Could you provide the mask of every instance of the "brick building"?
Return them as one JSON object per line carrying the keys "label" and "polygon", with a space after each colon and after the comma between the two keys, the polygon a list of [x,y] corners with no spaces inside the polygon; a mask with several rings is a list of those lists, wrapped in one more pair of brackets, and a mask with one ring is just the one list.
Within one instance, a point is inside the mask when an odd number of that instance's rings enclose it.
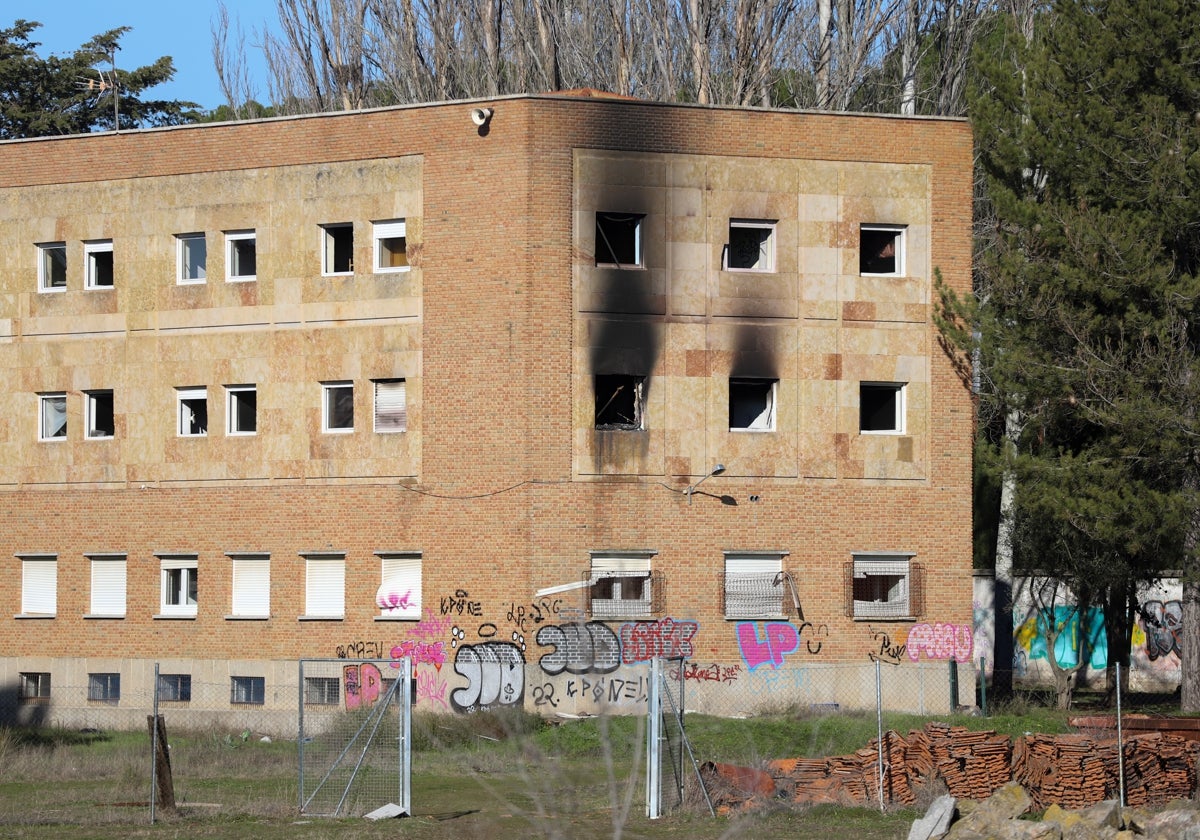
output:
{"label": "brick building", "polygon": [[[421,707],[466,710],[514,703],[545,711],[638,702],[637,672],[652,655],[688,655],[699,701],[737,690],[743,706],[770,700],[758,678],[784,666],[864,665],[908,642],[905,660],[970,659],[972,405],[960,371],[939,343],[930,313],[935,272],[961,293],[970,287],[972,136],[963,120],[680,106],[592,96],[544,95],[0,144],[0,541],[0,718],[78,723],[103,712],[140,722],[157,664],[161,700],[203,715],[243,705],[290,710],[349,701],[337,679],[298,684],[297,658],[416,659]],[[197,702],[192,685],[219,685],[220,702]],[[859,687],[841,688],[838,702],[854,703]]]}

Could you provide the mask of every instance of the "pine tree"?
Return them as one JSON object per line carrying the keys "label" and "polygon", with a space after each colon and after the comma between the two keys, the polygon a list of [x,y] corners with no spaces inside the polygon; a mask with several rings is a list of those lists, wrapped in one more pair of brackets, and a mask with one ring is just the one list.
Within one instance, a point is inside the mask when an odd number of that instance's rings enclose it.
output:
{"label": "pine tree", "polygon": [[[31,40],[31,35],[41,24],[18,19],[10,29],[0,29],[0,139],[83,133],[116,128],[109,66],[110,58],[119,47],[120,38],[131,29],[122,27],[95,36],[69,56],[42,58],[35,52],[40,43]],[[195,103],[172,100],[143,99],[143,92],[172,78],[175,72],[171,57],[162,57],[152,64],[127,71],[117,69],[115,75],[121,128],[183,124],[195,121],[199,115]],[[97,66],[106,71],[105,88],[101,89]]]}

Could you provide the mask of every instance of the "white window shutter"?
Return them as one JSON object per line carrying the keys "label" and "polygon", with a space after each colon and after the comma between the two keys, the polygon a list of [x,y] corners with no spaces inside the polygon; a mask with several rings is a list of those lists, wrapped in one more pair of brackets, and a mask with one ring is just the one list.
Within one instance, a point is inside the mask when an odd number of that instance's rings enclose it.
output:
{"label": "white window shutter", "polygon": [[305,615],[316,617],[343,617],[345,598],[344,590],[345,574],[345,563],[343,557],[309,557],[306,566],[306,600]]}
{"label": "white window shutter", "polygon": [[22,560],[22,600],[21,613],[25,615],[56,615],[57,562],[56,558],[40,558]]}
{"label": "white window shutter", "polygon": [[391,431],[405,431],[407,424],[406,399],[406,381],[401,380],[379,380],[375,382],[375,430],[384,432]]}
{"label": "white window shutter", "polygon": [[232,614],[238,616],[270,616],[270,557],[233,557],[232,562]]}
{"label": "white window shutter", "polygon": [[91,562],[91,591],[90,614],[108,616],[124,616],[126,612],[126,591],[127,567],[125,558],[93,558]]}
{"label": "white window shutter", "polygon": [[383,616],[421,619],[421,556],[417,554],[381,555],[382,582],[377,594],[377,603]]}

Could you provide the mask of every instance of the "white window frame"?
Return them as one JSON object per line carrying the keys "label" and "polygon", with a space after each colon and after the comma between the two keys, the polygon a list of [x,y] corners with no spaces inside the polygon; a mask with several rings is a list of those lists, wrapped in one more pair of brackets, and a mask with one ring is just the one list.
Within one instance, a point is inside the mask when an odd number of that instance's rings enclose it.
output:
{"label": "white window frame", "polygon": [[[208,408],[208,399],[207,388],[203,386],[176,388],[176,404],[177,434],[181,437],[207,437],[211,417]],[[194,410],[188,403],[203,400],[205,415],[205,421],[203,427],[198,431],[190,431],[196,421]]]}
{"label": "white window frame", "polygon": [[270,619],[270,555],[265,553],[232,553],[227,555],[231,558],[231,612],[228,618],[254,619]]}
{"label": "white window frame", "polygon": [[[906,266],[906,225],[886,224],[861,224],[859,241],[860,259],[860,276],[905,276]],[[864,234],[884,233],[893,235],[894,257],[894,271],[863,271]]]}
{"label": "white window frame", "polygon": [[21,616],[55,617],[57,613],[57,554],[26,554],[17,556],[21,561],[22,572],[21,593]]}
{"label": "white window frame", "polygon": [[[182,617],[193,618],[197,615],[198,605],[198,558],[194,555],[158,555],[160,562],[160,613],[157,617]],[[195,589],[195,598],[191,596]]]}
{"label": "white window frame", "polygon": [[383,434],[405,432],[407,428],[407,381],[403,378],[389,378],[385,379],[373,379],[373,432]]}
{"label": "white window frame", "polygon": [[[645,262],[643,230],[645,221],[645,214],[610,211],[595,211],[595,233],[596,237],[595,254],[595,265],[599,267],[628,269],[644,268]],[[630,221],[635,222],[632,233],[634,257],[632,262],[626,263],[602,261],[600,242],[605,241],[602,229],[602,219],[610,220],[615,224],[623,224]],[[611,241],[606,241],[605,248],[607,255],[616,259],[617,255]]]}
{"label": "white window frame", "polygon": [[250,705],[261,706],[265,704],[265,676],[251,676],[235,675],[230,677],[230,704],[235,706]]}
{"label": "white window frame", "polygon": [[[204,233],[176,234],[176,282],[180,285],[201,285],[206,283],[207,275],[207,239]],[[198,246],[200,250],[199,260],[190,259],[195,255],[192,250]],[[194,277],[189,274],[193,269],[197,270]]]}
{"label": "white window frame", "polygon": [[[95,389],[83,391],[84,411],[84,437],[91,440],[110,439],[114,437],[115,431],[115,417],[114,394],[112,389]],[[98,409],[102,400],[107,395],[108,409],[108,425],[112,426],[113,430],[106,432],[100,429],[98,422],[102,413]]]}
{"label": "white window frame", "polygon": [[[730,377],[728,385],[729,389],[730,432],[776,432],[778,404],[778,379],[746,377]],[[761,389],[766,386],[766,395],[764,409],[746,425],[734,426],[735,388],[752,388]]]}
{"label": "white window frame", "polygon": [[[648,618],[652,615],[654,582],[653,577],[652,560],[656,553],[651,551],[633,551],[629,552],[592,552],[588,584],[591,617],[595,619],[627,619]],[[612,592],[608,597],[597,597],[598,589]]]}
{"label": "white window frame", "polygon": [[101,703],[118,706],[121,694],[121,676],[119,672],[93,672],[88,674],[88,687],[87,700],[92,703]]}
{"label": "white window frame", "polygon": [[787,552],[724,552],[724,618],[732,620],[763,619],[785,619],[784,600],[785,593],[783,561]]}
{"label": "white window frame", "polygon": [[[410,270],[408,259],[406,225],[406,219],[373,222],[373,264],[375,273],[391,273],[406,272]],[[402,240],[403,246],[401,252],[404,260],[402,265],[384,265],[384,254],[394,254],[393,250],[384,247],[384,244],[394,240]]]}
{"label": "white window frame", "polygon": [[[251,282],[257,280],[257,244],[256,229],[227,231],[224,234],[225,242],[225,273],[227,282]],[[234,274],[235,264],[241,262],[238,253],[245,241],[251,241],[254,251],[255,272],[247,274]]]}
{"label": "white window frame", "polygon": [[[864,620],[890,618],[905,619],[915,617],[912,608],[912,553],[854,552],[853,556],[852,587],[853,620]],[[853,597],[854,581],[866,580],[871,577],[880,577],[882,586],[884,578],[900,578],[893,583],[884,599],[860,600]],[[872,586],[874,590],[880,587]]]}
{"label": "white window frame", "polygon": [[422,616],[422,556],[420,552],[378,551],[375,555],[380,558],[381,583],[376,595],[376,603],[380,610],[380,618],[421,620]]}
{"label": "white window frame", "polygon": [[[43,442],[66,441],[68,430],[66,392],[48,392],[38,394],[38,440]],[[61,416],[61,426],[55,426],[55,421]]]}
{"label": "white window frame", "polygon": [[[722,255],[723,269],[731,272],[772,273],[776,272],[776,233],[777,221],[739,218],[730,218],[729,223],[728,239]],[[765,239],[759,244],[757,257],[751,266],[734,266],[734,251],[735,231],[757,231],[766,233]]]}
{"label": "white window frame", "polygon": [[[906,423],[906,399],[907,383],[865,381],[860,383],[859,392],[859,429],[861,435],[905,435]],[[865,417],[863,408],[864,392],[867,388],[879,392],[888,391],[893,394],[894,419],[891,428],[866,428]]]}
{"label": "white window frame", "polygon": [[[328,434],[348,434],[354,432],[354,382],[346,380],[322,382],[322,432]],[[350,415],[348,425],[334,425],[337,413],[338,397],[349,391],[349,403]]]}
{"label": "white window frame", "polygon": [[[354,225],[350,222],[323,224],[319,226],[321,230],[321,260],[322,276],[345,276],[354,274]],[[348,268],[337,270],[336,263],[338,257],[343,255],[339,246],[345,245],[341,237],[349,230],[349,252]]]}
{"label": "white window frame", "polygon": [[303,556],[306,564],[305,577],[305,613],[303,618],[310,619],[343,620],[345,616],[345,555],[341,553],[312,553]]}
{"label": "white window frame", "polygon": [[[84,256],[84,289],[89,290],[112,290],[115,286],[115,270],[113,244],[111,239],[86,241],[83,244]],[[108,265],[108,283],[100,282],[103,274],[101,267],[106,261]]]}
{"label": "white window frame", "polygon": [[[55,293],[67,291],[68,282],[68,264],[66,243],[62,241],[37,243],[38,255],[37,269],[38,275],[38,291],[45,293]],[[56,253],[61,253],[61,270],[55,270],[55,261],[52,255]]]}
{"label": "white window frame", "polygon": [[[252,436],[257,434],[258,421],[257,402],[257,385],[226,385],[226,435],[231,436]],[[248,396],[253,397],[251,418],[252,422],[252,428],[243,428],[246,424],[246,419],[242,417],[242,410],[246,403]]]}
{"label": "white window frame", "polygon": [[90,562],[90,588],[89,617],[125,617],[127,608],[127,557],[119,554],[107,555],[88,555]]}

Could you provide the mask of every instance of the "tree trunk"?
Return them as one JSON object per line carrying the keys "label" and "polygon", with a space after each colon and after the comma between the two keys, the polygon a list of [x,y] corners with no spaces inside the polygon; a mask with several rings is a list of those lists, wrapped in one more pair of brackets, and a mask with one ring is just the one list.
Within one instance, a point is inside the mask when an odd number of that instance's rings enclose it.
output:
{"label": "tree trunk", "polygon": [[1196,579],[1194,570],[1190,570],[1183,582],[1182,609],[1182,619],[1180,629],[1181,689],[1181,713],[1200,713],[1200,583]]}
{"label": "tree trunk", "polygon": [[1015,528],[1015,505],[1017,490],[1017,479],[1011,460],[1024,427],[1024,420],[1019,411],[1012,409],[1006,413],[1003,442],[1005,466],[1001,481],[1000,515],[997,529],[994,582],[994,621],[992,690],[997,697],[1003,698],[1011,695],[1013,688],[1012,673],[1014,657],[1013,597],[1014,577],[1013,536]]}

